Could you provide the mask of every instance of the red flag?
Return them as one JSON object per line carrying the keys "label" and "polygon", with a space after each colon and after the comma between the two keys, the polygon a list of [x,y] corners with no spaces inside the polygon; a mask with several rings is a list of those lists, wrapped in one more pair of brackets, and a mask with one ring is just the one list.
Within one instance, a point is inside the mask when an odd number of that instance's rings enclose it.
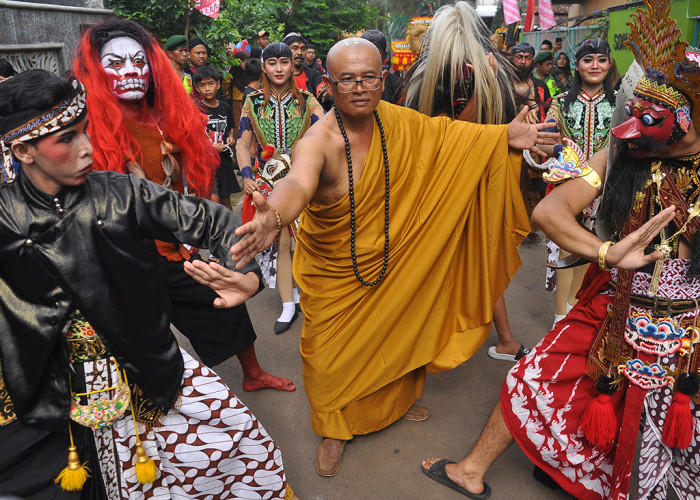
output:
{"label": "red flag", "polygon": [[520,13],[518,4],[518,0],[503,0],[503,9],[505,21],[506,25],[519,22],[520,20]]}
{"label": "red flag", "polygon": [[556,22],[552,6],[551,0],[539,0],[539,17],[541,30],[546,30],[550,29],[556,25]]}
{"label": "red flag", "polygon": [[220,5],[221,0],[198,0],[194,8],[204,15],[212,18],[217,19],[219,15]]}
{"label": "red flag", "polygon": [[532,31],[533,24],[534,18],[534,14],[535,0],[528,0],[524,30],[524,32],[528,32]]}

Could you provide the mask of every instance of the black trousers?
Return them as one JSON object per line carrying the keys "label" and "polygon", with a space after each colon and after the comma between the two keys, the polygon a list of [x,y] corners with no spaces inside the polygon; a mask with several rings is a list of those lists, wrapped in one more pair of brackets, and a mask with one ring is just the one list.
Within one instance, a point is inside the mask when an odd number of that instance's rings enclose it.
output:
{"label": "black trousers", "polygon": [[162,256],[161,278],[166,285],[171,303],[171,321],[180,332],[187,337],[196,353],[205,365],[213,366],[222,362],[253,345],[256,335],[245,304],[228,309],[218,309],[213,306],[213,301],[218,295],[208,287],[197,282],[184,271],[183,262],[171,262]]}
{"label": "black trousers", "polygon": [[[51,432],[25,425],[18,420],[0,427],[0,499],[6,496],[30,500],[107,500],[101,477],[93,473],[80,491],[74,492],[65,491],[53,481],[67,464],[69,440],[66,423],[66,434]],[[95,446],[90,429],[72,423],[73,434],[81,462],[97,463]]]}

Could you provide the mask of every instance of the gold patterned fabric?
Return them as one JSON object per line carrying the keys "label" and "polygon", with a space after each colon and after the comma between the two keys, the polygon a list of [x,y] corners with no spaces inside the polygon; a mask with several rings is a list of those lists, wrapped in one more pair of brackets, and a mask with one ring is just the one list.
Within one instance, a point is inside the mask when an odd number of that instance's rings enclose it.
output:
{"label": "gold patterned fabric", "polygon": [[[140,388],[133,382],[129,381],[129,387],[131,391],[131,398],[134,408],[136,419],[137,421],[146,425],[148,430],[154,427],[158,427],[164,414],[151,400],[144,396],[144,395]],[[179,401],[179,397],[175,405],[177,407]]]}
{"label": "gold patterned fabric", "polygon": [[[76,310],[73,315],[71,324],[66,334],[66,340],[71,363],[79,363],[107,358],[110,354],[102,342],[98,334],[80,311]],[[145,397],[142,391],[133,381],[129,381],[129,387],[136,414],[136,420],[150,427],[158,425],[163,413],[151,400]]]}
{"label": "gold patterned fabric", "polygon": [[0,426],[3,426],[16,419],[16,416],[13,405],[5,385],[4,379],[2,375],[2,368],[0,364]]}
{"label": "gold patterned fabric", "polygon": [[71,324],[66,334],[66,339],[69,355],[70,363],[82,362],[106,358],[108,353],[97,333],[79,310],[75,310]]}

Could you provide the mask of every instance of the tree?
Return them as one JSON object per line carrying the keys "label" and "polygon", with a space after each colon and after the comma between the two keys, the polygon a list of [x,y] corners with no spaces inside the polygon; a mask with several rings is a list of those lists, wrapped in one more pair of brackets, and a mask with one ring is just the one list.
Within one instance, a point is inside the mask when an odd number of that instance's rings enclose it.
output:
{"label": "tree", "polygon": [[152,32],[158,38],[163,41],[172,35],[184,33],[189,11],[190,34],[194,33],[210,45],[213,50],[213,62],[217,65],[226,59],[224,52],[226,43],[239,41],[246,37],[251,44],[255,44],[257,32],[264,29],[270,32],[272,40],[281,40],[285,33],[296,31],[301,33],[311,42],[317,45],[320,53],[325,53],[340,37],[343,32],[353,32],[363,29],[378,28],[383,19],[377,6],[369,0],[221,0],[219,19],[207,18],[192,8],[196,0],[110,0],[110,5],[116,15],[134,20]]}
{"label": "tree", "polygon": [[285,32],[284,24],[292,6],[291,0],[224,0],[222,4],[235,21],[238,32],[252,44],[256,43],[257,33],[262,30],[269,30],[271,40],[281,40]]}
{"label": "tree", "polygon": [[192,0],[109,0],[109,7],[113,9],[116,16],[131,19],[150,31],[158,38],[165,39],[174,34],[183,33],[187,14]]}
{"label": "tree", "polygon": [[287,32],[299,32],[312,43],[317,46],[318,52],[325,53],[339,39],[343,32],[354,32],[364,29],[377,28],[380,20],[379,9],[368,0],[357,0],[353,1],[343,0],[294,0],[286,22]]}

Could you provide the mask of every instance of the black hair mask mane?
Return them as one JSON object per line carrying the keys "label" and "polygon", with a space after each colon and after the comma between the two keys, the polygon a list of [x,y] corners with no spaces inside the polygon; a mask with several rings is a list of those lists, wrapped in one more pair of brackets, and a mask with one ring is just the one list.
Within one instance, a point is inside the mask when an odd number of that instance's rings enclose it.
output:
{"label": "black hair mask mane", "polygon": [[[606,181],[605,193],[598,211],[598,216],[603,224],[619,232],[626,219],[631,212],[635,201],[636,193],[644,189],[645,185],[651,174],[652,159],[635,157],[630,154],[627,142],[621,141],[618,154],[615,159],[613,166],[608,174]],[[697,234],[692,238],[690,266],[687,274],[689,278],[700,277],[700,239]],[[665,159],[667,167],[672,169],[682,166],[672,159]]]}

